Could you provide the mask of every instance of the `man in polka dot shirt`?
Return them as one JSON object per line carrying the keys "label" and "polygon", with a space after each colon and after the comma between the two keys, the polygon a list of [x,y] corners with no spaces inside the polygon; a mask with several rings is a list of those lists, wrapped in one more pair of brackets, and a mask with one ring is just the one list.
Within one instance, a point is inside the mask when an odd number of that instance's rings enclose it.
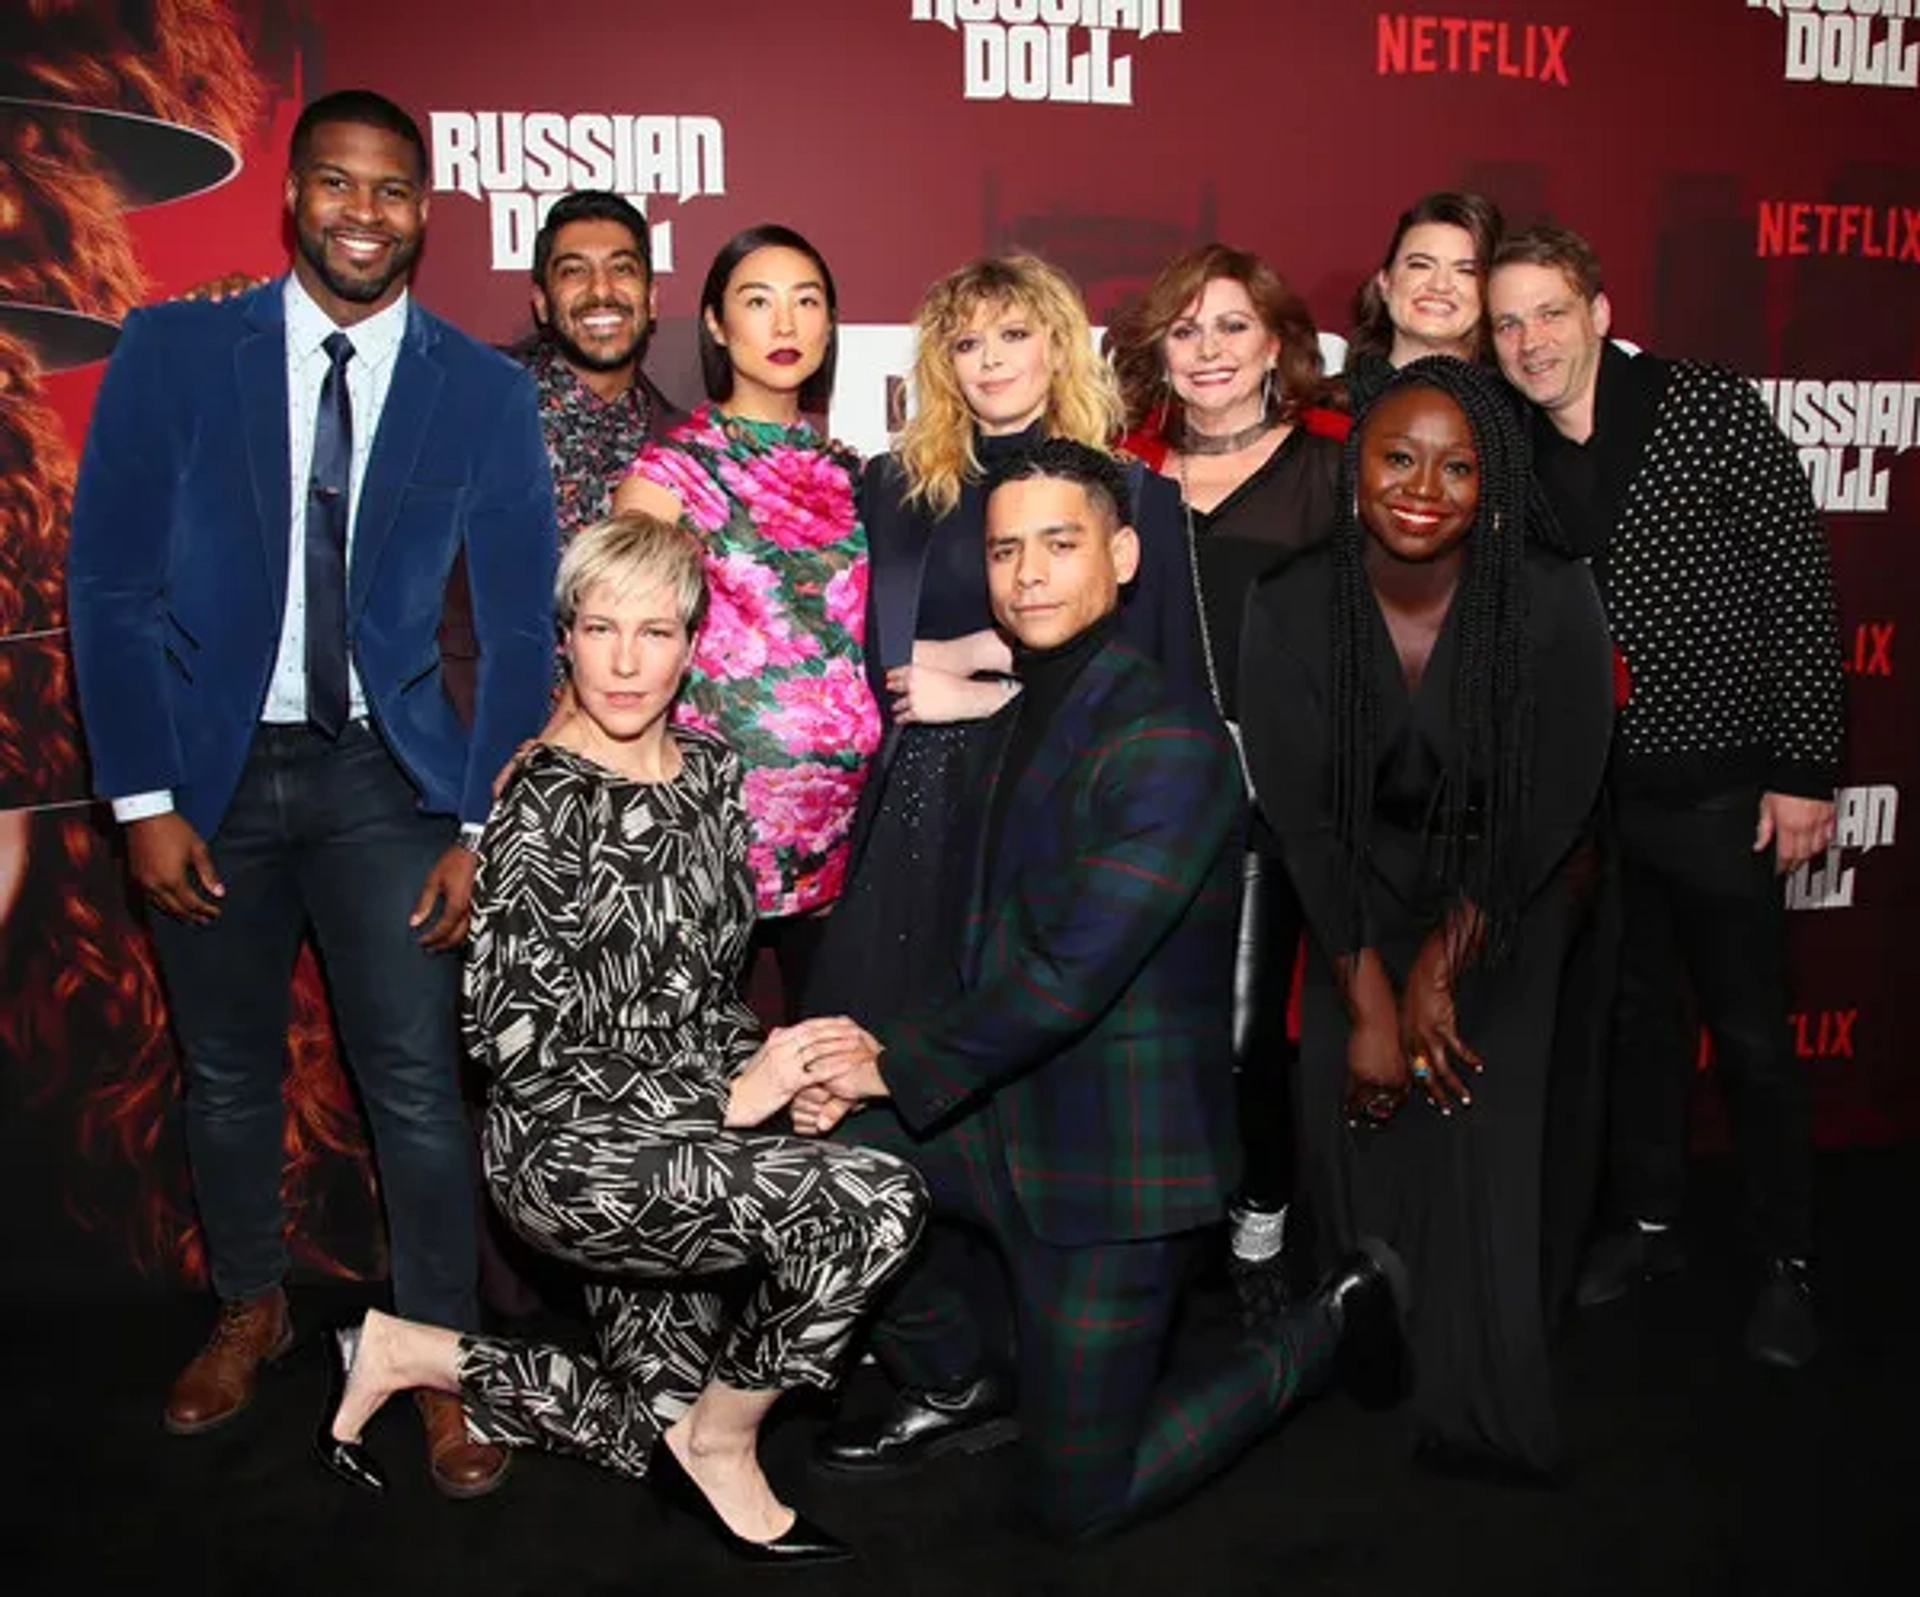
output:
{"label": "man in polka dot shirt", "polygon": [[1843,715],[1841,648],[1828,548],[1799,459],[1744,378],[1720,368],[1627,353],[1606,341],[1611,312],[1592,249],[1576,233],[1543,225],[1508,238],[1496,253],[1487,294],[1502,372],[1532,404],[1537,469],[1569,543],[1592,560],[1631,687],[1617,724],[1609,788],[1625,911],[1609,1090],[1611,1211],[1618,1223],[1590,1253],[1575,1298],[1591,1307],[1684,1263],[1674,1228],[1682,1203],[1690,1049],[1681,1025],[1683,972],[1730,1090],[1750,1226],[1768,1266],[1744,1339],[1753,1357],[1789,1368],[1806,1364],[1819,1345],[1806,1263],[1811,1247],[1811,1123],[1807,1083],[1788,1042],[1783,898],[1778,877],[1828,846]]}

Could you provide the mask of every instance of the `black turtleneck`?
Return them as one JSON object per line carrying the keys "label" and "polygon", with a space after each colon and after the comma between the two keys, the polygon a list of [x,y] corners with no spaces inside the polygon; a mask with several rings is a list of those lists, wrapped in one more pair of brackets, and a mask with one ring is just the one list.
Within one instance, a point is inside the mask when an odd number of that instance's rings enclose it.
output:
{"label": "black turtleneck", "polygon": [[990,436],[975,433],[974,450],[983,470],[980,477],[964,480],[955,509],[937,525],[929,542],[915,623],[916,638],[945,639],[970,635],[992,625],[985,580],[984,549],[985,478],[1001,463],[1043,436],[1038,422],[1017,434]]}
{"label": "black turtleneck", "polygon": [[1013,651],[1014,673],[1022,686],[1002,756],[987,824],[986,859],[996,858],[1007,805],[1054,716],[1084,668],[1107,641],[1113,630],[1115,615],[1111,610],[1075,637],[1051,649],[1031,650],[1015,644]]}

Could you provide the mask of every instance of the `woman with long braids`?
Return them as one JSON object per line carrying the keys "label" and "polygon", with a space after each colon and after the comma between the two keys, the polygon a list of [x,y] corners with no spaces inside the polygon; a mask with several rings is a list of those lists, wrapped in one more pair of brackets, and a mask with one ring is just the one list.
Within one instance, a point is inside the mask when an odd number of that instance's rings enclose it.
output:
{"label": "woman with long braids", "polygon": [[[954,830],[979,767],[971,756],[988,721],[1017,693],[1008,643],[994,625],[987,598],[983,482],[992,467],[1047,437],[1064,437],[1104,450],[1118,429],[1121,405],[1112,374],[1096,352],[1082,295],[1065,273],[1033,256],[976,259],[930,286],[915,316],[914,412],[891,452],[868,462],[860,491],[871,561],[867,630],[867,671],[888,728],[862,797],[849,882],[826,933],[805,1007],[809,1014],[850,1014],[870,1025],[935,996],[952,980],[969,883],[955,865],[969,856]],[[1130,512],[1142,549],[1141,572],[1124,595],[1118,630],[1187,693],[1204,693],[1193,598],[1171,485],[1134,464]]]}
{"label": "woman with long braids", "polygon": [[[1304,301],[1257,255],[1212,242],[1178,256],[1114,319],[1107,345],[1122,390],[1130,430],[1122,444],[1179,487],[1189,582],[1195,590],[1208,679],[1218,711],[1231,727],[1239,720],[1239,644],[1247,598],[1256,583],[1289,555],[1331,537],[1344,417],[1332,412],[1333,386],[1324,374],[1317,333]],[[1257,1322],[1282,1310],[1298,1263],[1311,1252],[1290,1201],[1294,1191],[1293,1044],[1287,1015],[1302,927],[1300,909],[1271,833],[1256,821],[1246,860],[1240,945],[1235,976],[1235,1068],[1245,1169],[1229,1223],[1229,1268],[1246,1318]]]}
{"label": "woman with long braids", "polygon": [[1445,356],[1415,361],[1391,377],[1346,447],[1338,525],[1332,543],[1298,557],[1258,589],[1247,620],[1242,683],[1260,690],[1242,726],[1260,807],[1279,836],[1311,930],[1302,1026],[1301,1141],[1317,1225],[1329,1254],[1372,1232],[1401,1252],[1413,1276],[1414,1420],[1422,1457],[1434,1466],[1549,1479],[1559,1459],[1541,1292],[1541,1160],[1548,1068],[1563,956],[1584,909],[1580,864],[1611,732],[1611,648],[1590,573],[1527,536],[1537,509],[1528,449],[1496,375]]}
{"label": "woman with long braids", "polygon": [[1435,353],[1483,363],[1490,353],[1483,289],[1493,253],[1505,227],[1501,211],[1492,201],[1472,192],[1440,191],[1424,195],[1400,215],[1379,269],[1362,284],[1355,297],[1353,330],[1343,376],[1353,414],[1362,413],[1398,367]]}

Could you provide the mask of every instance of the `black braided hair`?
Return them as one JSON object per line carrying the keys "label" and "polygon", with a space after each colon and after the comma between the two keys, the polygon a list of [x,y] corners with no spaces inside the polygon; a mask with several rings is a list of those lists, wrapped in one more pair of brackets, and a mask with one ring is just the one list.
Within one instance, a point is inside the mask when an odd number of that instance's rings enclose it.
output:
{"label": "black braided hair", "polygon": [[[1437,390],[1457,403],[1468,422],[1478,460],[1480,497],[1454,602],[1456,645],[1450,692],[1455,745],[1427,824],[1430,870],[1448,903],[1469,901],[1482,912],[1484,931],[1479,957],[1492,962],[1505,952],[1521,907],[1521,849],[1531,782],[1527,761],[1534,712],[1527,654],[1524,545],[1530,535],[1551,534],[1552,518],[1540,519],[1528,437],[1513,398],[1496,375],[1450,356],[1431,356],[1396,370],[1380,397],[1417,386]],[[1378,606],[1362,559],[1367,532],[1358,519],[1357,488],[1364,418],[1345,445],[1333,556],[1335,577],[1333,802],[1336,834],[1346,850],[1357,917],[1380,751],[1373,614]]]}

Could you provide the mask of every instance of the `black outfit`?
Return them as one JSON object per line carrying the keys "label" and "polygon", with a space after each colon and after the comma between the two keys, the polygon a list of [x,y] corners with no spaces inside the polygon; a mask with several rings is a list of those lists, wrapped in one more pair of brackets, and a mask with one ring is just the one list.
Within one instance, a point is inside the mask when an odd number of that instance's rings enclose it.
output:
{"label": "black outfit", "polygon": [[1771,856],[1751,849],[1760,793],[1831,797],[1844,716],[1836,603],[1824,534],[1799,459],[1747,382],[1727,370],[1606,349],[1598,372],[1594,431],[1583,445],[1564,439],[1543,414],[1534,418],[1538,473],[1568,541],[1590,555],[1632,687],[1617,730],[1609,783],[1625,910],[1611,1087],[1610,1203],[1619,1216],[1669,1222],[1680,1212],[1685,1164],[1685,1102],[1693,1052],[1683,1027],[1679,976],[1684,969],[1729,1092],[1755,1238],[1769,1255],[1804,1257],[1811,1247],[1811,1113],[1805,1077],[1788,1044],[1783,903]]}
{"label": "black outfit", "polygon": [[[637,784],[565,750],[536,748],[497,805],[483,841],[465,983],[467,1045],[492,1078],[482,1144],[485,1179],[501,1212],[532,1247],[596,1274],[585,1292],[596,1345],[591,1354],[489,1337],[463,1337],[457,1366],[471,1434],[485,1442],[572,1452],[632,1476],[645,1474],[657,1438],[715,1378],[749,1391],[831,1385],[856,1325],[914,1244],[927,1206],[924,1184],[907,1164],[876,1151],[724,1125],[730,1082],[759,1046],[758,1027],[735,990],[756,911],[738,759],[714,738],[676,729],[683,770],[667,783]],[[759,1272],[753,1292],[731,1324],[710,1281],[747,1267]]]}
{"label": "black outfit", "polygon": [[[1242,624],[1249,598],[1258,583],[1291,554],[1325,541],[1334,526],[1341,447],[1337,442],[1297,426],[1263,464],[1210,511],[1192,510],[1193,559],[1205,649],[1218,710],[1231,725],[1239,722]],[[1302,924],[1301,909],[1270,832],[1256,819],[1246,863],[1236,974],[1235,1054],[1238,1106],[1245,1163],[1242,1202],[1269,1213],[1285,1205],[1294,1189],[1293,1071],[1298,1052],[1289,1034],[1288,1009]]]}
{"label": "black outfit", "polygon": [[1398,992],[1420,944],[1447,914],[1427,828],[1455,739],[1451,701],[1459,607],[1448,614],[1418,688],[1410,694],[1383,619],[1372,609],[1380,742],[1371,825],[1357,876],[1334,830],[1332,646],[1340,617],[1329,550],[1299,557],[1258,589],[1248,614],[1242,683],[1262,689],[1262,705],[1242,725],[1261,808],[1279,837],[1311,928],[1300,1065],[1301,1150],[1317,1228],[1328,1258],[1373,1233],[1402,1253],[1414,1280],[1415,1425],[1422,1441],[1543,1471],[1558,1462],[1540,1278],[1541,1165],[1549,1065],[1563,956],[1585,908],[1568,866],[1585,834],[1605,763],[1611,716],[1611,666],[1605,623],[1590,576],[1580,564],[1535,548],[1524,569],[1534,710],[1530,806],[1513,841],[1524,864],[1519,922],[1503,955],[1465,970],[1454,989],[1461,1034],[1484,1060],[1484,1073],[1471,1078],[1472,1105],[1444,1117],[1417,1091],[1384,1129],[1349,1129],[1343,1110],[1349,1028],[1333,961],[1366,945],[1376,950]]}
{"label": "black outfit", "polygon": [[[868,463],[859,489],[870,559],[866,653],[869,681],[887,724],[856,813],[846,885],[823,929],[801,1010],[807,1015],[848,1014],[870,1025],[955,991],[968,882],[964,864],[973,839],[959,829],[969,786],[990,758],[979,746],[984,721],[899,726],[891,723],[886,671],[910,663],[915,640],[950,640],[993,628],[984,557],[985,475],[1044,436],[1038,423],[1020,433],[974,438],[983,477],[964,481],[955,508],[943,518],[908,500],[906,475],[890,453]],[[1206,693],[1198,630],[1176,490],[1135,464],[1130,477],[1141,550],[1140,572],[1123,593],[1116,631],[1157,663],[1183,696]]]}

